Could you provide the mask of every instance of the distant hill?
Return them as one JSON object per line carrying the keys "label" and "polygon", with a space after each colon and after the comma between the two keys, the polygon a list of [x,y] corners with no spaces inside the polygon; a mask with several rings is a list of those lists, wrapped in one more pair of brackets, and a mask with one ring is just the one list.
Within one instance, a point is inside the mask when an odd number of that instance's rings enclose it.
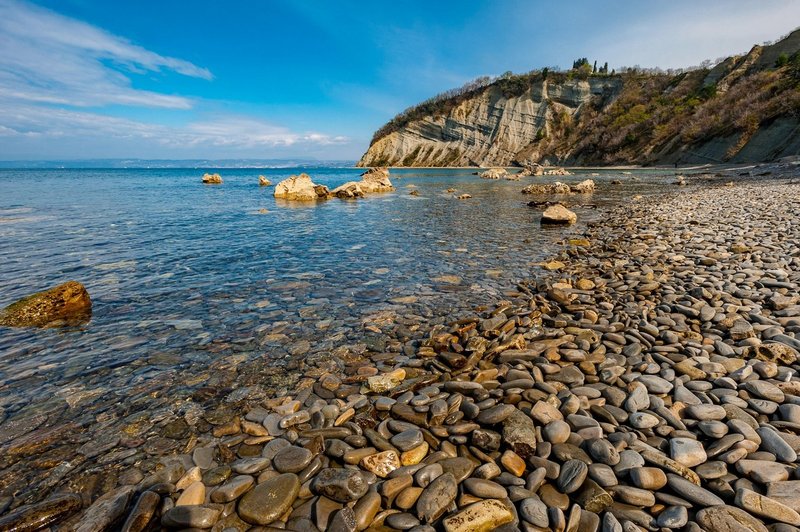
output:
{"label": "distant hill", "polygon": [[569,71],[539,70],[521,75],[506,74],[496,79],[482,78],[458,89],[433,98],[400,114],[376,132],[368,150],[359,162],[359,166],[502,166],[538,163],[567,164],[653,164],[767,161],[800,154],[800,29],[770,46],[754,46],[746,55],[729,57],[715,66],[677,71],[631,69],[618,73],[591,65],[582,58]]}

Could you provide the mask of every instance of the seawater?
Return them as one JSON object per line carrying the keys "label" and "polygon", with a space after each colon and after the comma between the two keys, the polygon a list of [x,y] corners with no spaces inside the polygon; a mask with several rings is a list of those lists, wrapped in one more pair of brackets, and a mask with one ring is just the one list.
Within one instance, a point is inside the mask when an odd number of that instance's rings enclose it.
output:
{"label": "seawater", "polygon": [[[391,172],[396,191],[352,201],[333,199],[316,205],[275,201],[272,187],[258,187],[260,173],[275,183],[301,171],[331,188],[358,177],[362,169],[305,168],[301,169],[180,169],[0,170],[0,306],[73,278],[86,286],[94,303],[91,323],[75,329],[0,329],[0,443],[11,441],[27,430],[75,422],[89,433],[116,431],[136,412],[149,411],[153,423],[181,415],[203,400],[229,402],[260,398],[289,388],[310,362],[350,351],[413,353],[413,341],[434,325],[459,318],[514,291],[518,280],[536,278],[535,263],[560,250],[563,239],[580,233],[585,222],[601,219],[604,208],[639,194],[659,192],[673,179],[672,172],[636,172],[637,180],[618,171],[596,172],[597,194],[568,198],[581,221],[574,227],[542,230],[539,225],[540,211],[525,204],[533,198],[519,193],[526,183],[556,181],[576,182],[590,176],[588,171],[567,177],[526,177],[520,181],[482,180],[470,170],[407,169]],[[205,171],[222,173],[223,185],[202,185],[199,179]],[[473,198],[460,201],[454,197],[465,192]],[[623,179],[624,185],[610,185],[612,179]]]}

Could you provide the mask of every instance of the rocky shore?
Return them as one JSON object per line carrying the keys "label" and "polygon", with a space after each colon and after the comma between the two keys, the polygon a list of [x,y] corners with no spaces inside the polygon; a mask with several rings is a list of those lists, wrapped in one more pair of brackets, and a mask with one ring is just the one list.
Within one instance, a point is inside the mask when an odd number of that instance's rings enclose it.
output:
{"label": "rocky shore", "polygon": [[0,517],[0,530],[152,530],[156,529],[267,530],[526,530],[613,531],[670,529],[720,531],[800,530],[797,459],[800,448],[800,379],[797,375],[800,325],[800,185],[774,181],[713,188],[684,187],[674,195],[636,202],[613,211],[581,235],[565,233],[564,248],[533,280],[520,282],[516,297],[494,303],[474,316],[433,327],[414,348],[343,360],[336,371],[313,366],[294,393],[253,402],[240,412],[223,409],[206,411],[177,454],[131,463],[91,501],[61,483],[45,502],[22,507],[5,498],[0,505],[16,509]]}

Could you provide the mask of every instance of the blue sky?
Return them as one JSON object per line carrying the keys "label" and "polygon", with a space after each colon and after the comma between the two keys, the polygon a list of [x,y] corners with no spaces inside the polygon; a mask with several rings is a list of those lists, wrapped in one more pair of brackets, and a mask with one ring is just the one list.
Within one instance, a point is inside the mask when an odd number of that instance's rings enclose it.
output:
{"label": "blue sky", "polygon": [[752,45],[783,36],[800,23],[800,2],[789,0],[674,0],[667,2],[574,0],[566,5],[556,1],[314,1],[184,1],[0,0],[0,159],[171,158],[285,158],[356,159],[365,151],[373,131],[405,107],[476,77],[557,65],[567,68],[577,56],[621,66],[681,67],[748,50]]}

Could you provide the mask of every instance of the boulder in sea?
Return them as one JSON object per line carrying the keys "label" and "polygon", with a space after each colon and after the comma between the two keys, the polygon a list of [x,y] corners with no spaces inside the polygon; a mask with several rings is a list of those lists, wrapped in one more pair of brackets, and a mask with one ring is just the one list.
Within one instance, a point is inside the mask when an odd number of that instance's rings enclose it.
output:
{"label": "boulder in sea", "polygon": [[58,286],[23,298],[0,311],[0,325],[11,327],[52,327],[76,325],[88,322],[91,317],[92,304],[88,293],[81,283],[74,281],[69,281]]}
{"label": "boulder in sea", "polygon": [[679,175],[673,183],[674,184],[679,186],[683,186],[687,185],[686,181],[684,176],[680,175]]}
{"label": "boulder in sea", "polygon": [[541,224],[545,225],[550,224],[570,225],[577,221],[577,215],[573,212],[560,204],[556,204],[547,208],[542,215]]}
{"label": "boulder in sea", "polygon": [[333,196],[344,199],[351,199],[363,197],[365,194],[359,182],[348,182],[332,190],[330,194]]}
{"label": "boulder in sea", "polygon": [[259,186],[270,186],[273,184],[263,175],[259,175]]}
{"label": "boulder in sea", "polygon": [[479,174],[479,177],[483,179],[499,179],[507,176],[507,171],[503,168],[491,168]]}
{"label": "boulder in sea", "polygon": [[570,186],[570,190],[575,193],[582,194],[586,194],[595,192],[595,182],[591,179],[587,179],[581,182]]}
{"label": "boulder in sea", "polygon": [[522,194],[543,195],[567,195],[572,193],[569,185],[559,182],[553,182],[555,183],[537,184],[533,184],[529,185],[522,190]]}
{"label": "boulder in sea", "polygon": [[532,171],[528,168],[523,168],[521,171],[516,173],[511,176],[512,177],[516,180],[518,180],[523,177],[527,177],[532,175],[531,172]]}
{"label": "boulder in sea", "polygon": [[299,175],[294,175],[276,185],[274,193],[274,198],[296,201],[313,201],[328,198],[330,193],[327,187],[315,184],[307,174],[303,173]]}
{"label": "boulder in sea", "polygon": [[220,174],[216,173],[213,174],[205,173],[202,178],[202,184],[222,184],[223,182],[222,178],[221,178]]}
{"label": "boulder in sea", "polygon": [[389,179],[389,170],[384,167],[375,167],[362,174],[362,180],[358,183],[364,193],[387,192],[396,190]]}
{"label": "boulder in sea", "polygon": [[563,168],[558,167],[560,168],[556,168],[549,170],[543,172],[543,175],[552,175],[565,176],[572,175],[570,172]]}
{"label": "boulder in sea", "polygon": [[457,199],[462,200],[470,199],[473,197],[469,194],[465,193],[458,196]]}
{"label": "boulder in sea", "polygon": [[350,199],[363,197],[369,193],[387,192],[396,190],[389,179],[389,174],[388,169],[381,167],[376,167],[362,174],[362,180],[347,182],[331,191],[329,195],[344,199]]}

